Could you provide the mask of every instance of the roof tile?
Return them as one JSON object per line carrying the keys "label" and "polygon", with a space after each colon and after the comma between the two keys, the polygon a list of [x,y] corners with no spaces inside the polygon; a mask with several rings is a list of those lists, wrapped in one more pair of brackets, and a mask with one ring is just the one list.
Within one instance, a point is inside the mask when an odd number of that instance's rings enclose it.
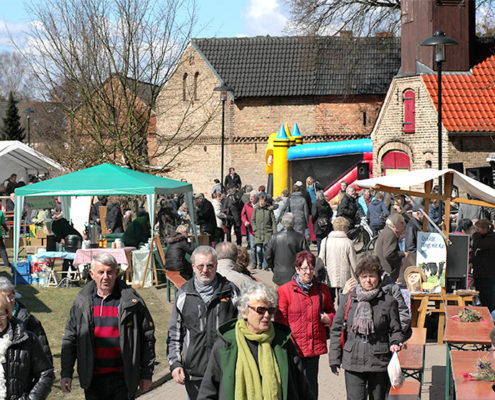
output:
{"label": "roof tile", "polygon": [[235,97],[272,96],[337,95],[385,94],[393,77],[400,69],[400,38],[353,38],[331,37],[266,37],[193,39],[192,43],[210,63],[223,82],[233,88]]}
{"label": "roof tile", "polygon": [[[495,54],[474,66],[470,74],[450,73],[442,76],[442,84],[445,82],[444,86],[446,90],[442,90],[442,105],[444,112],[443,123],[446,129],[451,132],[491,132],[495,131],[495,114],[494,110],[495,96]],[[438,103],[437,82],[437,74],[423,75],[423,80],[433,100],[436,107]]]}

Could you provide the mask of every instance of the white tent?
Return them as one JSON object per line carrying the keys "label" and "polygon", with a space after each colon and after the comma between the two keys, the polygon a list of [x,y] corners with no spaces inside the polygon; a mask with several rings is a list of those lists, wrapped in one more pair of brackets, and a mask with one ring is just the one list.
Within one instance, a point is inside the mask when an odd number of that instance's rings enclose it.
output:
{"label": "white tent", "polygon": [[13,173],[17,174],[18,181],[23,180],[26,184],[30,175],[38,175],[48,173],[53,176],[55,172],[61,172],[66,170],[63,166],[29,146],[19,141],[0,141],[0,169],[3,175],[0,175],[2,182],[6,179]]}
{"label": "white tent", "polygon": [[[394,188],[401,188],[422,185],[439,177],[443,177],[447,178],[447,175],[451,175],[453,179],[450,184],[458,187],[459,191],[468,193],[481,201],[472,200],[461,198],[451,198],[451,193],[445,193],[445,196],[426,195],[408,189],[402,191],[413,196],[418,196],[429,198],[437,198],[443,200],[449,198],[454,202],[470,204],[477,204],[491,207],[495,207],[495,189],[492,188],[478,181],[452,169],[437,170],[435,169],[423,169],[403,173],[356,181],[356,185],[363,188],[375,188],[379,190],[389,191],[383,187]],[[483,201],[491,204],[481,204]]]}

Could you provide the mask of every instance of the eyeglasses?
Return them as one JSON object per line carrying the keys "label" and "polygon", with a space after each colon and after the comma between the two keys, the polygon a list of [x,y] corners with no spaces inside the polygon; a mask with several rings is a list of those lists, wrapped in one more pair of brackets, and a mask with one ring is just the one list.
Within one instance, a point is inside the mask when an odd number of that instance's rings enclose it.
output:
{"label": "eyeglasses", "polygon": [[214,264],[198,264],[193,266],[199,270],[203,270],[206,266],[207,269],[211,271],[212,270],[216,267],[215,266]]}
{"label": "eyeglasses", "polygon": [[269,307],[257,306],[259,307],[247,306],[251,309],[257,313],[261,315],[263,315],[267,312],[271,315],[273,315],[275,313],[276,309],[275,307]]}
{"label": "eyeglasses", "polygon": [[305,272],[310,272],[315,270],[315,267],[307,267],[301,268],[303,267],[298,267],[299,270]]}

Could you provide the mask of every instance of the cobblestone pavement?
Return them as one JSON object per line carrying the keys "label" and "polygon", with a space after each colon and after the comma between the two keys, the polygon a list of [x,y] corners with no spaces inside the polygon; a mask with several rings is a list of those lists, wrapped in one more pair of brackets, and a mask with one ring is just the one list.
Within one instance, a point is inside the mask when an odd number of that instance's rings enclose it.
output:
{"label": "cobblestone pavement", "polygon": [[[424,400],[435,400],[444,398],[445,389],[445,346],[434,343],[428,343],[426,348],[425,371],[421,399]],[[346,398],[345,383],[343,373],[338,376],[333,375],[330,370],[328,363],[328,356],[324,355],[320,357],[319,382],[319,399],[324,400],[342,400]],[[142,400],[161,400],[165,398],[176,400],[187,400],[187,396],[184,387],[176,383],[172,380],[168,380],[162,385],[139,397]],[[254,270],[254,272],[259,279],[267,284],[272,284],[272,273],[268,271]],[[165,299],[165,306],[170,306]]]}

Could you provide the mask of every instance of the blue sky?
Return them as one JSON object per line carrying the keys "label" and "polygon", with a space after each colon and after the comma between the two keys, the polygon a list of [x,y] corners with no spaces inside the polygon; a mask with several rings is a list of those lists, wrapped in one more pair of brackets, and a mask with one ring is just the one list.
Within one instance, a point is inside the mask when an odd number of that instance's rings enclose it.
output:
{"label": "blue sky", "polygon": [[[199,21],[195,37],[231,37],[265,35],[277,36],[283,34],[283,29],[287,21],[288,12],[282,0],[197,0]],[[31,21],[22,1],[10,0],[0,0],[0,50],[10,47],[9,33],[15,38],[19,39],[28,28]],[[46,0],[40,0],[47,4],[50,3]]]}

